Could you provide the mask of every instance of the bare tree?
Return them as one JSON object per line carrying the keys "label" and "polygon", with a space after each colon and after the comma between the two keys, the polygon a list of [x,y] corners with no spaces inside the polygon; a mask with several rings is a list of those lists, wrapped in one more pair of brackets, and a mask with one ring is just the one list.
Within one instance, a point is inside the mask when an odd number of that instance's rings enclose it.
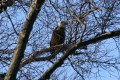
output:
{"label": "bare tree", "polygon": [[[120,29],[119,28],[120,21],[119,17],[120,11],[120,0],[41,0],[10,0],[12,1],[11,5],[4,9],[2,6],[0,17],[0,29],[1,27],[0,34],[0,74],[4,74],[7,73],[4,80],[16,80],[14,79],[23,80],[38,80],[36,79],[43,80],[49,79],[56,80],[77,80],[98,79],[102,77],[102,71],[106,71],[109,75],[114,77],[114,72],[120,72],[120,58],[119,54],[120,50],[119,41]],[[67,21],[68,25],[66,28],[66,36],[65,43],[53,47],[49,47],[50,40],[51,38],[52,32],[55,28],[59,20]],[[51,50],[56,50],[55,54],[50,54]],[[119,74],[115,74],[116,80],[119,78]],[[4,1],[10,1],[6,0]]]}

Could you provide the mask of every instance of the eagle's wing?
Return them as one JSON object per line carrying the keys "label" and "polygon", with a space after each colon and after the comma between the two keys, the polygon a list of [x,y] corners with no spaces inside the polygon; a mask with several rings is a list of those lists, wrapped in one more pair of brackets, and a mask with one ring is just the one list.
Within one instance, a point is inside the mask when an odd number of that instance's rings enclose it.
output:
{"label": "eagle's wing", "polygon": [[65,32],[61,30],[62,31],[58,30],[54,30],[51,38],[50,45],[51,46],[59,45],[60,44],[64,43],[65,37]]}

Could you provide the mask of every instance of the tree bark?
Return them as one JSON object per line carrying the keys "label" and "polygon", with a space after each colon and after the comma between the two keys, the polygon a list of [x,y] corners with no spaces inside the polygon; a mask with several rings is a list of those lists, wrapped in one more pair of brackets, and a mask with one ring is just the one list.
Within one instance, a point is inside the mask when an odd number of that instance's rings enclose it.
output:
{"label": "tree bark", "polygon": [[14,53],[11,64],[10,65],[4,80],[15,80],[16,78],[17,73],[19,69],[20,63],[23,57],[24,57],[24,52],[26,47],[26,43],[27,44],[30,33],[33,27],[33,25],[41,8],[41,7],[45,1],[46,0],[34,0],[32,3],[32,4],[28,13],[27,18],[20,33],[18,38],[18,42],[15,50]]}

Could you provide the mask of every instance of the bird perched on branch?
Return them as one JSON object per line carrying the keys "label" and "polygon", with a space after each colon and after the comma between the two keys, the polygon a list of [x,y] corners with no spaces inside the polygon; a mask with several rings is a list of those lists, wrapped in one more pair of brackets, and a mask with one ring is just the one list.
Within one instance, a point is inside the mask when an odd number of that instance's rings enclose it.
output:
{"label": "bird perched on branch", "polygon": [[[69,22],[63,21],[59,21],[56,28],[55,27],[55,31],[54,29],[53,31],[50,43],[50,47],[61,44],[63,44],[65,40],[65,28],[68,23]],[[54,50],[50,53],[53,54],[55,51]]]}

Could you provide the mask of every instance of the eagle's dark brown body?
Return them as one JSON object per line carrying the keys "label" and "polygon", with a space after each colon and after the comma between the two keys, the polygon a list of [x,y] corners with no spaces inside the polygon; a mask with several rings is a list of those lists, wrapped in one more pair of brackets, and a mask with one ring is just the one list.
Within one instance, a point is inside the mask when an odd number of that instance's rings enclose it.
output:
{"label": "eagle's dark brown body", "polygon": [[61,29],[57,30],[58,27],[56,27],[56,28],[53,32],[52,35],[51,41],[50,42],[50,46],[55,46],[56,45],[63,44],[65,39],[65,28],[59,28]]}
{"label": "eagle's dark brown body", "polygon": [[[55,29],[54,31],[53,29],[53,31],[50,43],[50,47],[61,44],[63,44],[65,40],[65,27],[64,26],[68,24],[64,22],[60,22],[60,26],[58,25]],[[53,54],[55,51],[50,52]],[[62,25],[61,26],[61,24],[62,24]]]}

